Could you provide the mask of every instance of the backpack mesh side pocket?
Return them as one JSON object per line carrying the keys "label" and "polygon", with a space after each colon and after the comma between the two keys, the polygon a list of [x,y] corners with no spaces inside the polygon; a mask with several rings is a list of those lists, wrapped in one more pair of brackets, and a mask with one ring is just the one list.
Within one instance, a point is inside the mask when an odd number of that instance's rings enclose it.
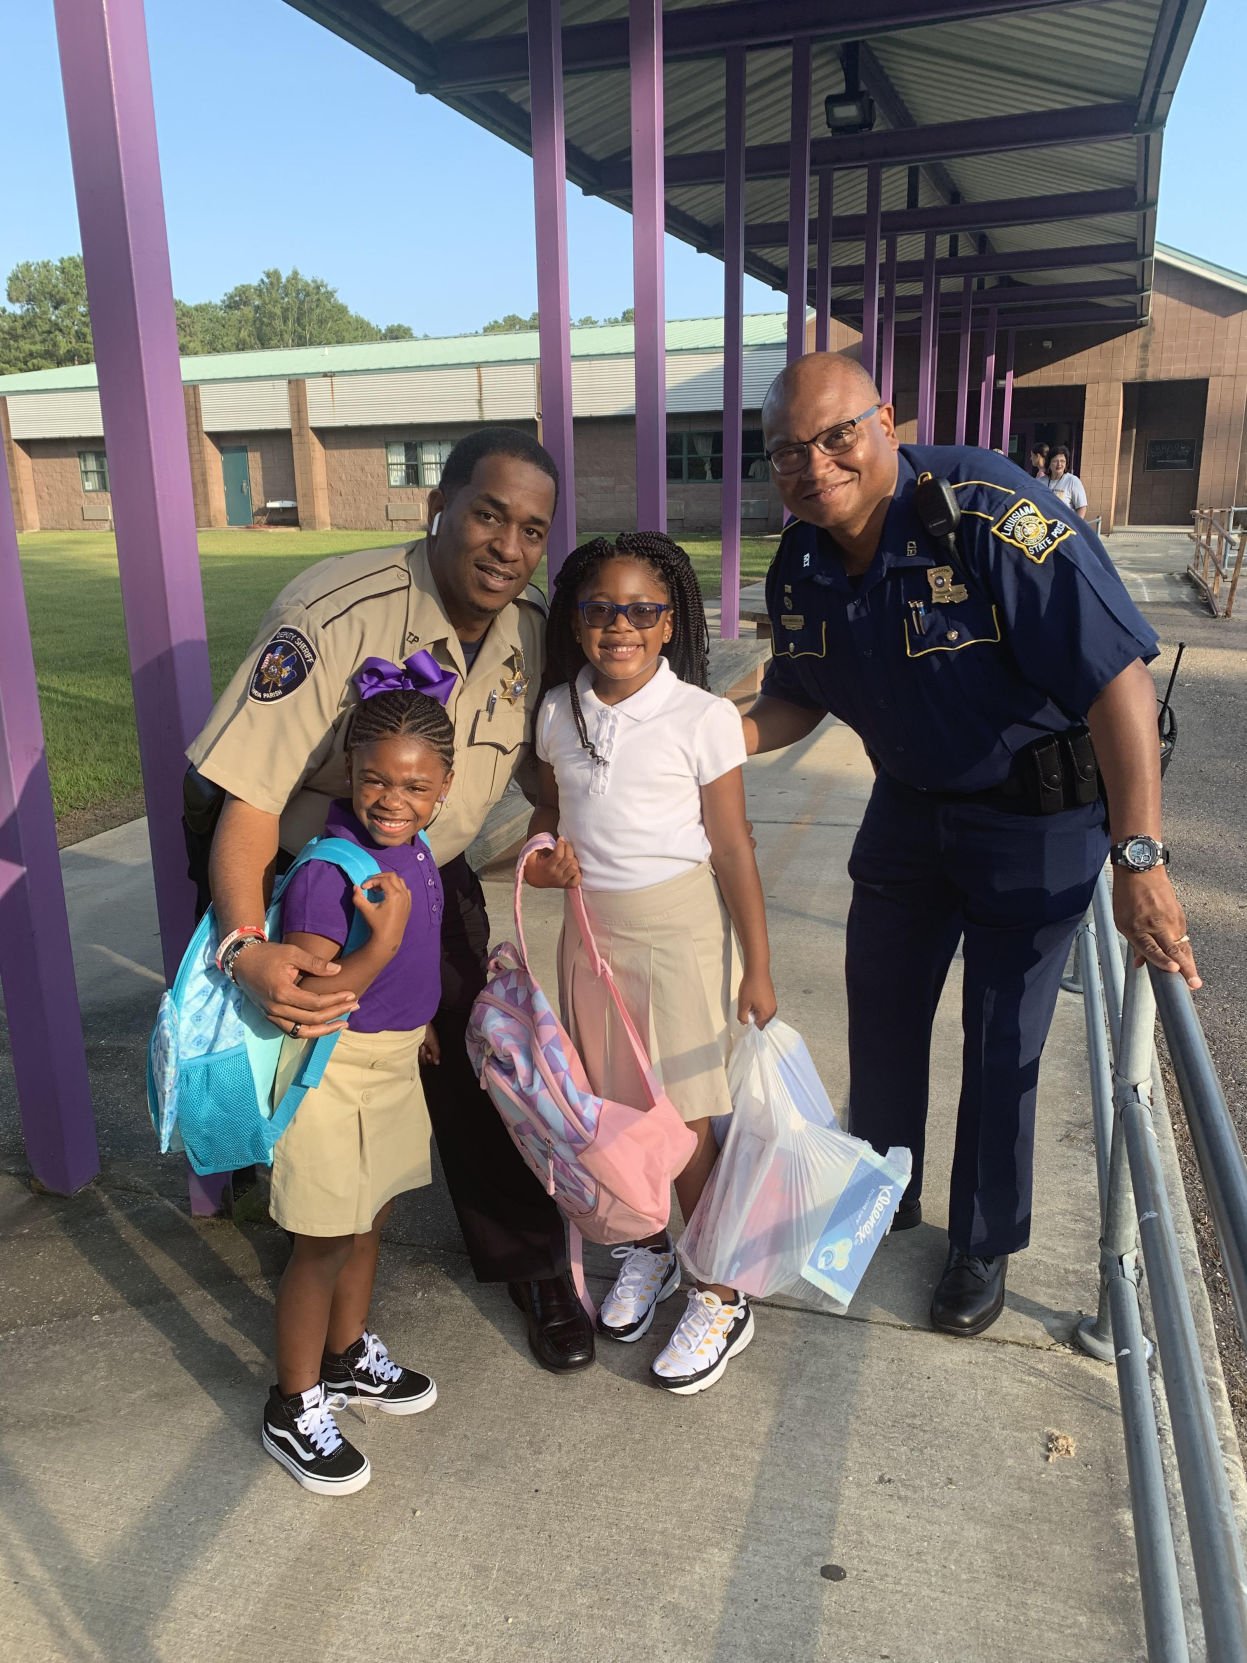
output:
{"label": "backpack mesh side pocket", "polygon": [[179,1070],[178,1125],[191,1166],[200,1174],[218,1173],[251,1163],[269,1164],[271,1157],[264,1131],[265,1122],[257,1112],[256,1087],[245,1044],[198,1058],[183,1058]]}

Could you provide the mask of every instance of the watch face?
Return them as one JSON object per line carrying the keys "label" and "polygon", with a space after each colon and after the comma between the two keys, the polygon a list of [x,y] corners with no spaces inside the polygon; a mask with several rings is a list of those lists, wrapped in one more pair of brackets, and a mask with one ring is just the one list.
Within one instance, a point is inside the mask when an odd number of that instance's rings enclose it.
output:
{"label": "watch face", "polygon": [[1126,863],[1135,869],[1146,870],[1156,864],[1157,846],[1152,838],[1140,836],[1127,841],[1123,849],[1123,857]]}

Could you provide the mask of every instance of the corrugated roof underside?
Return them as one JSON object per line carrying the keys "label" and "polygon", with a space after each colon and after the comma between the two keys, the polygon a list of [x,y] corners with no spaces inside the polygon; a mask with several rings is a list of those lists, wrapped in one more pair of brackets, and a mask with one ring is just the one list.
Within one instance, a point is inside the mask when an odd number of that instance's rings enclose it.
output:
{"label": "corrugated roof underside", "polygon": [[[862,34],[889,83],[886,92],[918,125],[1032,113],[1041,128],[1046,113],[1069,107],[1138,100],[1165,0],[1087,0],[1027,12],[871,34],[871,7],[863,5]],[[1134,185],[1138,163],[1133,139],[1096,144],[1056,145],[981,157],[955,158],[922,171],[919,201],[924,207],[945,201],[949,185],[965,203]],[[630,141],[629,85],[626,70],[613,70],[565,77],[565,132],[570,149],[596,164],[627,159]],[[668,60],[665,70],[665,136],[668,156],[722,148],[724,140],[724,74],[721,59]],[[469,0],[379,0],[385,12],[430,45],[523,34],[528,23],[525,0],[476,5]],[[747,140],[750,146],[788,142],[791,56],[786,49],[750,51],[747,61]],[[989,231],[989,247],[998,250],[1042,249],[1131,238],[1139,227],[1133,215],[1076,220]],[[667,189],[668,205],[680,219],[671,229],[691,242],[714,248],[723,217],[723,187],[711,184]],[[502,96],[526,117],[528,84],[515,80],[486,98],[448,91],[445,102],[497,130],[496,100]],[[781,222],[789,216],[787,180],[753,180],[746,189],[749,222]],[[817,42],[814,51],[814,133],[824,137],[821,98],[843,86],[836,46]],[[625,0],[564,0],[563,27],[627,17]],[[834,196],[838,213],[864,213],[865,172],[858,167],[837,173]],[[787,249],[782,245],[749,248],[750,268],[780,286],[786,277]],[[884,210],[906,205],[906,169],[898,164],[884,174]],[[707,0],[666,0],[665,13],[707,4]],[[1097,266],[1094,277],[1123,275],[1119,266]],[[861,246],[842,257],[860,263]],[[900,257],[917,258],[907,241]],[[881,109],[877,131],[890,126]],[[628,205],[626,191],[610,198]]]}

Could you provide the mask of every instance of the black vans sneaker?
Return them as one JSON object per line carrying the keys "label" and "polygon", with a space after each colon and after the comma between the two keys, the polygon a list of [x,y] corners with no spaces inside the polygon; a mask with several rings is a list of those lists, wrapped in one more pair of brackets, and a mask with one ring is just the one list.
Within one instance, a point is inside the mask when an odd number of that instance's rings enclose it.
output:
{"label": "black vans sneaker", "polygon": [[263,1416],[261,1437],[264,1448],[306,1489],[323,1495],[343,1495],[357,1492],[370,1482],[371,1470],[368,1458],[341,1436],[331,1411],[347,1407],[344,1396],[327,1397],[321,1384],[302,1393],[284,1398],[276,1386],[272,1386]]}
{"label": "black vans sneaker", "polygon": [[343,1354],[325,1354],[322,1360],[322,1382],[326,1391],[343,1394],[349,1400],[357,1399],[387,1414],[406,1415],[423,1412],[436,1402],[437,1390],[434,1381],[425,1374],[397,1365],[389,1356],[387,1349],[375,1334],[367,1332]]}

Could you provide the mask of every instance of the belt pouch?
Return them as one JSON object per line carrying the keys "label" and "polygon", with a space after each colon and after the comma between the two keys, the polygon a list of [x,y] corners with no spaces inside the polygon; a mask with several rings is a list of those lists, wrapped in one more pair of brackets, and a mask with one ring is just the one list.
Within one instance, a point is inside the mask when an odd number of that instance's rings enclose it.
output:
{"label": "belt pouch", "polygon": [[1076,729],[1061,736],[1065,746],[1070,776],[1072,806],[1087,806],[1097,801],[1100,793],[1100,784],[1096,759],[1090,733],[1085,729]]}
{"label": "belt pouch", "polygon": [[1065,805],[1065,795],[1062,773],[1060,748],[1056,736],[1033,743],[1024,753],[1029,777],[1023,781],[1026,796],[1034,803],[1034,812],[1045,815],[1061,812]]}

